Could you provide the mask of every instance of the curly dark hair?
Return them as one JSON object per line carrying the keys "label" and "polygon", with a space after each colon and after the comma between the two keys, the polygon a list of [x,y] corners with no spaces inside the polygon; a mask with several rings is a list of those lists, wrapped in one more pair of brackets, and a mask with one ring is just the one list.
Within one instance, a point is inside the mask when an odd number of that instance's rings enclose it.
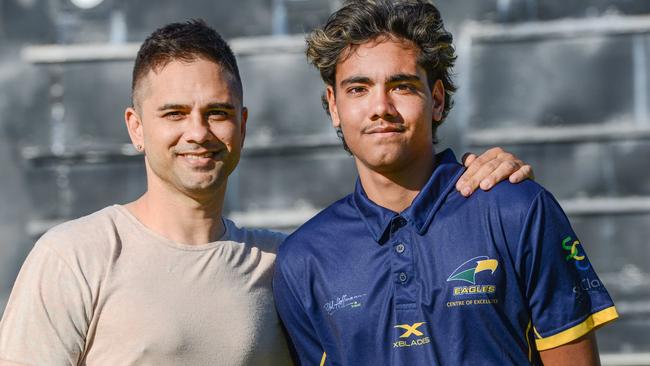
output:
{"label": "curly dark hair", "polygon": [[202,19],[193,19],[182,23],[171,23],[156,30],[142,43],[135,60],[132,78],[132,101],[135,107],[136,100],[135,95],[138,84],[151,70],[157,71],[173,61],[193,62],[199,57],[216,63],[232,76],[238,97],[242,100],[242,83],[235,57],[230,47],[220,34],[210,27]]}
{"label": "curly dark hair", "polygon": [[[306,53],[308,61],[318,69],[323,80],[329,86],[335,87],[336,65],[346,59],[355,47],[383,36],[394,37],[412,42],[419,50],[418,64],[426,70],[429,88],[432,88],[437,80],[441,80],[445,90],[445,104],[441,121],[433,121],[434,141],[436,128],[443,122],[452,106],[452,95],[457,89],[452,80],[450,73],[456,59],[454,48],[452,44],[453,37],[445,29],[438,9],[427,0],[347,0],[340,9],[331,15],[325,25],[312,31],[306,38],[307,48]],[[329,115],[329,106],[327,100],[323,95],[323,107]],[[341,132],[337,131],[341,138]]]}

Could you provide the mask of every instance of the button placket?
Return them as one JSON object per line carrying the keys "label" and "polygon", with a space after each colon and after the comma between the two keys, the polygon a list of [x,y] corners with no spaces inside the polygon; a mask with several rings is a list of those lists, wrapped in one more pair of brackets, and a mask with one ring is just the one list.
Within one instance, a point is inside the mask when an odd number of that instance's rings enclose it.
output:
{"label": "button placket", "polygon": [[416,301],[416,292],[414,288],[413,255],[409,242],[411,235],[409,224],[405,218],[401,216],[395,216],[390,223],[390,234],[391,251],[390,251],[392,271],[393,277],[396,285],[394,288],[394,301],[398,308],[412,304]]}
{"label": "button placket", "polygon": [[404,272],[400,272],[398,278],[400,282],[405,283],[408,279],[408,277],[406,273]]}

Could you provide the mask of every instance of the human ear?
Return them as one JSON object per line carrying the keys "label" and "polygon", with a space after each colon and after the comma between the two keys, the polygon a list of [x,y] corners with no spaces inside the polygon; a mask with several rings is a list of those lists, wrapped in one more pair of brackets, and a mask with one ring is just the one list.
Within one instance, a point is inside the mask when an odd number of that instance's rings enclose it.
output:
{"label": "human ear", "polygon": [[126,126],[131,140],[137,151],[144,151],[145,149],[143,131],[143,126],[141,118],[136,110],[132,107],[126,108],[124,117]]}
{"label": "human ear", "polygon": [[241,139],[241,147],[243,147],[246,134],[246,126],[248,115],[248,111],[247,107],[242,107],[241,116],[241,123],[240,127]]}
{"label": "human ear", "polygon": [[340,128],[340,120],[336,106],[336,100],[334,88],[333,86],[327,86],[326,92],[326,96],[328,104],[328,107],[333,127],[336,128]]}
{"label": "human ear", "polygon": [[431,91],[432,95],[433,105],[433,119],[436,123],[442,120],[445,106],[445,95],[444,84],[439,78],[434,84]]}

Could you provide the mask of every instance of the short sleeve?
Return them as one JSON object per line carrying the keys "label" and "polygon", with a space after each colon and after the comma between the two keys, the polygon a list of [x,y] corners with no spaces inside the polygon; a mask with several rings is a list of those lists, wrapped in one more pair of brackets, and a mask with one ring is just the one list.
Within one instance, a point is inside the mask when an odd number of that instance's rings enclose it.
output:
{"label": "short sleeve", "polygon": [[585,249],[570,225],[566,216],[555,199],[546,191],[541,191],[532,204],[526,218],[519,248],[520,273],[524,278],[526,295],[531,314],[537,349],[541,351],[568,343],[586,334],[592,330],[618,317],[612,300],[585,253]]}
{"label": "short sleeve", "polygon": [[0,325],[0,360],[35,365],[77,365],[84,351],[86,335],[91,315],[91,306],[90,293],[80,274],[75,272],[62,258],[41,239],[28,256],[20,271],[12,291]]}
{"label": "short sleeve", "polygon": [[[297,280],[283,264],[282,258],[280,258],[276,264],[273,282],[273,289],[276,306],[284,327],[289,335],[292,353],[296,365],[324,365],[326,356],[319,341],[315,330],[300,300],[299,290],[297,292]],[[282,257],[282,246],[278,257]]]}

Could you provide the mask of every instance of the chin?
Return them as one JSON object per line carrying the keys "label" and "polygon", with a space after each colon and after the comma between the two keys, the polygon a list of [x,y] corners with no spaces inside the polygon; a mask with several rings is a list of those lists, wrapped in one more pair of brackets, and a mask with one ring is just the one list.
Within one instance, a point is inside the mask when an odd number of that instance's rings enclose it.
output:
{"label": "chin", "polygon": [[398,170],[405,165],[404,160],[395,158],[387,158],[385,157],[381,159],[363,159],[357,158],[365,168],[378,173],[388,173],[393,171]]}
{"label": "chin", "polygon": [[373,166],[377,167],[386,166],[392,166],[408,160],[408,154],[401,150],[397,149],[382,149],[376,146],[365,149],[365,151],[372,151],[371,155],[366,153],[367,154],[354,155],[358,159],[364,162],[369,167]]}
{"label": "chin", "polygon": [[219,189],[225,182],[225,178],[212,176],[208,177],[204,177],[201,179],[181,179],[180,184],[184,191],[194,193],[196,194],[213,192]]}

